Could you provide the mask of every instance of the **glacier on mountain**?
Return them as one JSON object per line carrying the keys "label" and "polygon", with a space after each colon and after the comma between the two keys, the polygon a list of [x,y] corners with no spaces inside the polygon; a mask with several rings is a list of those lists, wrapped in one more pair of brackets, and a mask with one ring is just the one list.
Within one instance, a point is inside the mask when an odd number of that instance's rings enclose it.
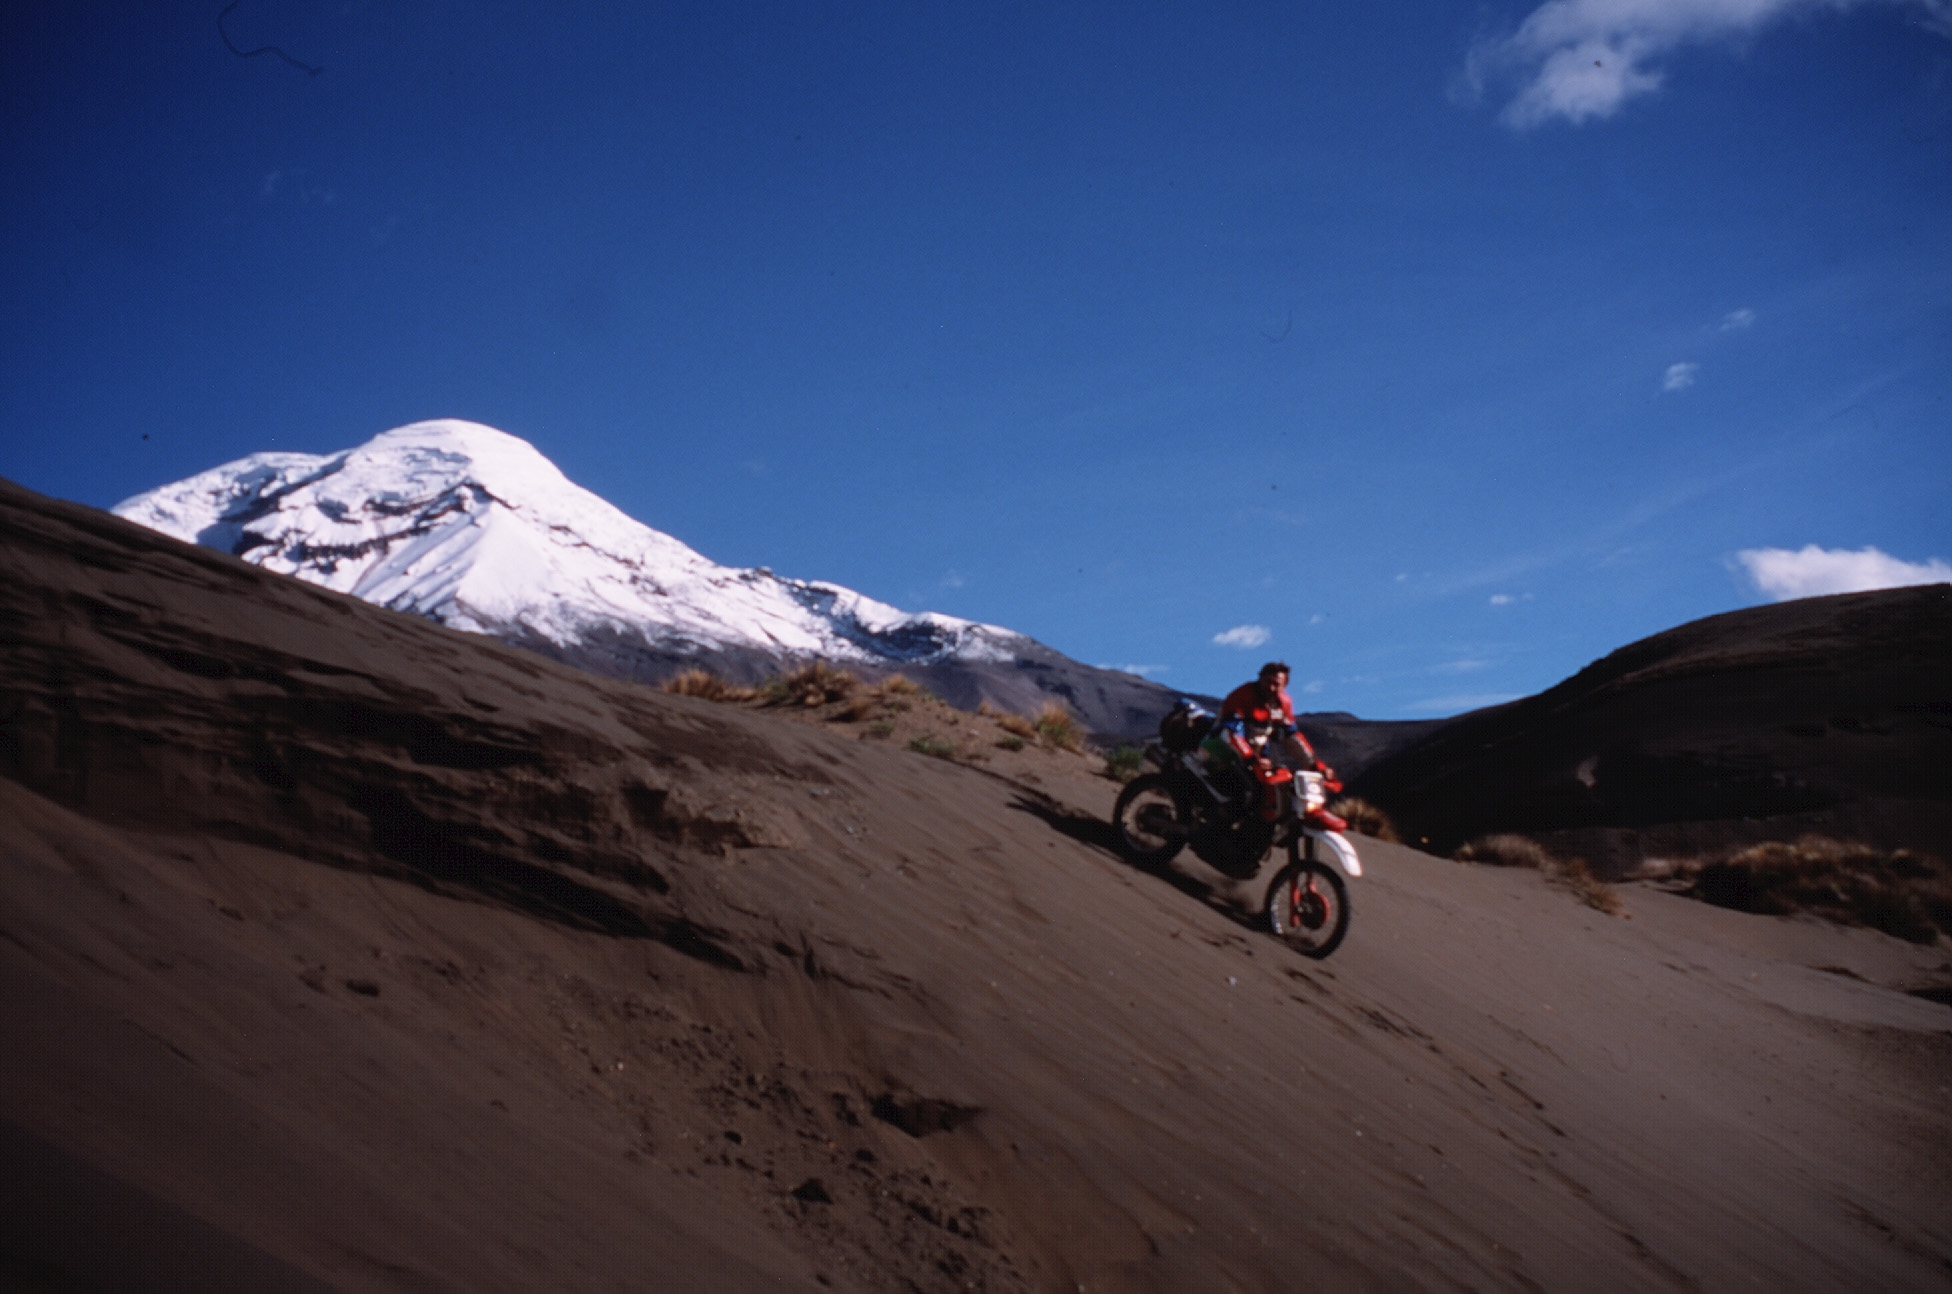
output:
{"label": "glacier on mountain", "polygon": [[566,648],[602,635],[629,638],[678,657],[749,651],[784,662],[803,658],[886,666],[1000,662],[1035,644],[1010,630],[934,613],[906,613],[841,586],[718,565],[571,482],[528,442],[485,425],[438,419],[400,427],[337,454],[260,453],[129,498],[114,513],[177,538],[226,551],[248,562],[462,630],[512,639],[533,636]]}

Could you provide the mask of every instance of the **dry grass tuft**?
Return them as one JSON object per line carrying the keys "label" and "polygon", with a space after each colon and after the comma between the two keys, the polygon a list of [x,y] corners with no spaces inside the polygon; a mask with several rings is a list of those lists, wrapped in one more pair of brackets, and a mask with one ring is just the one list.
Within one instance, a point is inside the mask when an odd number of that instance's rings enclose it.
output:
{"label": "dry grass tuft", "polygon": [[920,684],[904,675],[894,674],[884,678],[874,685],[871,691],[880,698],[889,699],[897,697],[918,698],[929,696],[928,690]]}
{"label": "dry grass tuft", "polygon": [[837,712],[831,716],[833,722],[854,723],[867,718],[876,711],[880,704],[874,696],[867,694],[856,694],[845,702]]}
{"label": "dry grass tuft", "polygon": [[1144,765],[1144,751],[1141,747],[1125,744],[1104,755],[1106,777],[1121,783],[1130,782]]}
{"label": "dry grass tuft", "polygon": [[1550,853],[1530,838],[1514,834],[1495,834],[1476,839],[1459,848],[1453,856],[1459,862],[1502,867],[1519,867],[1550,872],[1557,861]]}
{"label": "dry grass tuft", "polygon": [[1007,733],[1026,740],[1038,739],[1039,734],[1038,729],[1033,721],[1023,716],[1012,713],[1003,713],[995,716],[997,724]]}
{"label": "dry grass tuft", "polygon": [[955,753],[954,742],[932,734],[921,734],[911,739],[908,745],[909,749],[918,753],[944,759],[952,758]]}
{"label": "dry grass tuft", "polygon": [[1033,721],[1035,730],[1040,739],[1050,747],[1082,754],[1085,742],[1085,731],[1063,702],[1053,699],[1043,703]]}
{"label": "dry grass tuft", "polygon": [[718,676],[702,668],[691,668],[663,681],[659,690],[669,694],[694,697],[716,702],[733,703],[751,700],[756,694],[752,688],[730,684]]}
{"label": "dry grass tuft", "polygon": [[838,669],[820,661],[814,661],[790,671],[774,676],[761,685],[759,693],[765,704],[774,706],[797,705],[812,707],[848,699],[861,685],[861,680],[850,672]]}
{"label": "dry grass tuft", "polygon": [[1585,905],[1609,915],[1624,915],[1624,907],[1614,887],[1593,877],[1584,859],[1574,858],[1558,864],[1552,878],[1572,891]]}
{"label": "dry grass tuft", "polygon": [[1340,796],[1327,805],[1328,811],[1346,820],[1353,831],[1373,839],[1387,843],[1401,843],[1401,838],[1387,813],[1374,804],[1355,796]]}
{"label": "dry grass tuft", "polygon": [[1624,915],[1624,910],[1615,888],[1593,877],[1584,859],[1561,860],[1531,839],[1517,834],[1504,833],[1478,838],[1461,847],[1453,856],[1457,861],[1482,865],[1525,868],[1538,871],[1569,890],[1586,905],[1609,915]]}
{"label": "dry grass tuft", "polygon": [[1770,842],[1745,848],[1720,860],[1681,866],[1680,875],[1691,877],[1690,895],[1712,904],[1750,913],[1773,915],[1808,912],[1842,924],[1866,926],[1914,943],[1931,944],[1943,933],[1952,935],[1952,874],[1937,860],[1905,850],[1889,851],[1819,836],[1805,836],[1792,843]]}

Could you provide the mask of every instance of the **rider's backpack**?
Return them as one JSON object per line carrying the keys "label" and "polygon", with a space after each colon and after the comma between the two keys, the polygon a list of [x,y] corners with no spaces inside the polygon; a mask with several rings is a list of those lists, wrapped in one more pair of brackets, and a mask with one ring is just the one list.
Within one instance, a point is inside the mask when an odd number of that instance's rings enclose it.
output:
{"label": "rider's backpack", "polygon": [[1191,701],[1181,700],[1161,721],[1159,730],[1161,741],[1169,751],[1184,754],[1195,750],[1212,729],[1215,717]]}

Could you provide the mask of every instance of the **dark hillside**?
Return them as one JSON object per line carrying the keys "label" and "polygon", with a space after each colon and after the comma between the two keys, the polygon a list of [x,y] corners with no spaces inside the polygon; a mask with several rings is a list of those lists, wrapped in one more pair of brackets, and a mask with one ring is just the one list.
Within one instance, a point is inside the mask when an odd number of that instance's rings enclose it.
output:
{"label": "dark hillside", "polygon": [[1406,748],[1452,721],[1448,719],[1395,721],[1362,720],[1346,712],[1300,713],[1297,723],[1320,758],[1329,763],[1345,781],[1356,777],[1393,753]]}
{"label": "dark hillside", "polygon": [[1813,832],[1952,857],[1952,585],[1798,600],[1709,617],[1624,647],[1542,694],[1461,717],[1367,771],[1354,789],[1390,810],[1407,834],[1441,853],[1485,832],[1518,831],[1583,856],[1616,875],[1648,856],[1695,852]]}

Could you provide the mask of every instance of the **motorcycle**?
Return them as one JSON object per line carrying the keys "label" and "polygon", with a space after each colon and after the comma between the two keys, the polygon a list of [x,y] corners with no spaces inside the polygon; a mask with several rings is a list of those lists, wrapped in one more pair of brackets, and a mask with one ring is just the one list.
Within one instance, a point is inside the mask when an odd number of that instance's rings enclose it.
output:
{"label": "motorcycle", "polygon": [[[1260,911],[1272,932],[1305,956],[1327,958],[1342,942],[1351,919],[1346,881],[1362,875],[1360,859],[1341,829],[1345,824],[1326,811],[1327,793],[1341,786],[1314,770],[1276,769],[1262,779],[1270,788],[1264,793],[1243,767],[1210,763],[1200,748],[1215,719],[1197,706],[1184,702],[1162,721],[1160,739],[1147,743],[1144,760],[1158,770],[1135,777],[1119,795],[1113,822],[1132,862],[1151,871],[1162,868],[1187,847],[1214,869],[1236,880],[1252,880],[1269,853],[1280,848],[1288,855],[1266,892]],[[1258,806],[1263,793],[1279,795],[1278,813],[1270,820]]]}

